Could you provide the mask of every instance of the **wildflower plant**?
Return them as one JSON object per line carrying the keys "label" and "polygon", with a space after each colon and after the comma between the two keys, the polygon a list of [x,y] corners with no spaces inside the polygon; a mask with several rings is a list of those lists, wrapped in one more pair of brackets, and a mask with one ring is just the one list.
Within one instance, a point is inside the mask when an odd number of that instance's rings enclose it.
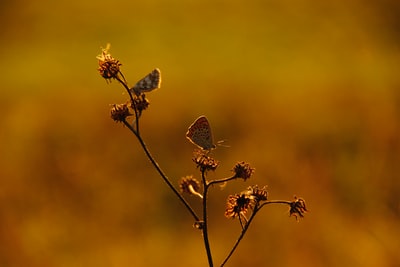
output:
{"label": "wildflower plant", "polygon": [[[212,150],[216,148],[213,139],[209,122],[205,116],[201,116],[190,126],[185,137],[199,148],[194,150],[192,160],[199,171],[200,179],[196,179],[191,175],[181,178],[177,189],[164,172],[151,154],[142,137],[140,129],[140,121],[142,113],[148,108],[150,103],[145,94],[161,87],[161,71],[156,68],[136,83],[133,87],[129,87],[121,70],[122,64],[109,53],[110,46],[108,45],[97,58],[99,66],[98,70],[101,76],[108,82],[115,80],[121,84],[129,95],[129,99],[124,104],[113,104],[111,108],[111,118],[116,122],[123,123],[138,140],[144,152],[159,175],[193,218],[195,229],[201,230],[209,266],[215,266],[210,247],[208,231],[208,205],[207,201],[209,192],[213,185],[224,185],[229,182],[240,179],[246,181],[252,177],[255,170],[250,164],[243,161],[236,163],[231,170],[233,174],[229,177],[210,180],[206,177],[209,171],[216,171],[220,162],[211,156]],[[303,217],[307,210],[304,199],[295,196],[293,200],[270,200],[267,186],[260,187],[254,184],[243,191],[227,197],[225,215],[229,219],[238,220],[241,227],[241,230],[236,241],[232,246],[220,266],[224,266],[230,258],[246,233],[254,218],[263,207],[272,204],[282,204],[289,207],[289,215],[298,219]],[[184,195],[198,197],[202,204],[202,214],[198,214],[185,199]]]}

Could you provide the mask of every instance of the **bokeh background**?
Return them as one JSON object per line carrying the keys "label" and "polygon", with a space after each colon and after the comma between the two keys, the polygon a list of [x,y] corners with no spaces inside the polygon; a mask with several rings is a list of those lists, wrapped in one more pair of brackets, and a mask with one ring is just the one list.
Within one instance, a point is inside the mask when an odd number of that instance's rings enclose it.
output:
{"label": "bokeh background", "polygon": [[[123,125],[114,123],[109,116],[110,104],[126,102],[127,96],[117,82],[107,83],[98,75],[96,56],[107,43],[111,43],[111,53],[123,63],[122,70],[131,85],[155,67],[161,68],[163,79],[162,88],[147,95],[152,104],[142,118],[142,135],[153,154],[175,185],[182,176],[191,174],[200,177],[191,159],[193,147],[184,137],[187,127],[201,114],[210,119],[215,140],[226,140],[227,147],[220,147],[212,153],[222,163],[209,179],[227,177],[236,161],[246,161],[256,168],[256,174],[248,182],[236,181],[223,188],[213,188],[210,197],[210,240],[216,266],[226,255],[240,231],[239,223],[223,217],[227,195],[244,190],[250,184],[268,185],[271,199],[292,199],[294,195],[305,198],[310,212],[300,222],[288,217],[286,206],[269,206],[259,215],[227,266],[364,266],[400,266],[400,74],[400,3],[395,0],[372,1],[360,0],[350,1],[280,0],[252,1],[222,0],[185,1],[169,0],[131,1],[3,0],[0,4],[0,59],[1,86],[0,97],[0,267],[35,266],[208,266],[201,236],[192,226],[193,222],[189,214],[167,188],[145,157],[134,137]],[[197,199],[188,197],[189,201],[200,211]]]}

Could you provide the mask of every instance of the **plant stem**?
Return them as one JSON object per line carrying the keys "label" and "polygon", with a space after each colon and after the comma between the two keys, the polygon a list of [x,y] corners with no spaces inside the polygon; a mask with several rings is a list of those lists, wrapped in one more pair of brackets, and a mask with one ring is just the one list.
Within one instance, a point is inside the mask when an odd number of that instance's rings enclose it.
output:
{"label": "plant stem", "polygon": [[202,202],[203,208],[203,219],[204,223],[203,228],[203,235],[204,243],[207,255],[208,261],[210,267],[213,267],[213,261],[208,236],[208,228],[207,209],[207,200],[209,184],[207,184],[204,171],[202,171],[202,178],[204,191],[203,194],[203,204]]}
{"label": "plant stem", "polygon": [[136,106],[136,104],[133,97],[129,87],[126,82],[123,74],[120,71],[120,73],[123,78],[123,80],[121,80],[117,75],[116,80],[120,83],[121,83],[129,95],[135,114],[135,119],[136,131],[134,131],[134,133],[139,139],[140,134],[139,125],[139,115]]}
{"label": "plant stem", "polygon": [[227,182],[231,180],[233,180],[237,178],[236,175],[233,175],[233,176],[225,178],[214,180],[210,181],[208,184],[208,186],[219,183],[223,183]]}
{"label": "plant stem", "polygon": [[253,219],[259,210],[266,205],[271,204],[283,204],[290,205],[291,202],[290,201],[278,200],[270,200],[272,201],[267,201],[260,205],[255,207],[253,212],[247,223],[246,223],[234,245],[228,255],[220,266],[221,267],[223,267],[232,255],[241,241],[250,225]]}
{"label": "plant stem", "polygon": [[247,230],[249,227],[249,226],[256,214],[259,209],[255,209],[251,216],[245,225],[241,232],[241,233],[235,243],[231,250],[223,262],[220,266],[223,267],[230,258],[236,249],[242,239],[247,231]]}
{"label": "plant stem", "polygon": [[200,220],[196,213],[181,195],[175,188],[169,180],[168,178],[159,166],[149,151],[146,145],[141,137],[135,129],[126,121],[124,121],[124,125],[136,136],[144,151],[147,157],[148,157],[152,164],[160,175],[164,181],[175,194],[184,205],[191,214],[195,220],[196,222]]}

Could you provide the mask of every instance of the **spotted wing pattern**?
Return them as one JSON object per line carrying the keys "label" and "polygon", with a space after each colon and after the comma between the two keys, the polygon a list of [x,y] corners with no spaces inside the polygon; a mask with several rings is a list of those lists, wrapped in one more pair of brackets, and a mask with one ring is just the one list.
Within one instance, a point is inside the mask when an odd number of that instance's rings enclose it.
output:
{"label": "spotted wing pattern", "polygon": [[151,72],[143,78],[136,83],[130,90],[137,95],[140,95],[141,93],[148,92],[152,91],[158,88],[160,88],[161,82],[161,74],[160,70],[157,68]]}
{"label": "spotted wing pattern", "polygon": [[186,136],[190,142],[191,142],[200,148],[204,150],[210,150],[215,148],[216,147],[214,143],[210,125],[206,117],[204,116],[200,116],[200,117],[196,119],[192,125],[190,125],[186,134]]}

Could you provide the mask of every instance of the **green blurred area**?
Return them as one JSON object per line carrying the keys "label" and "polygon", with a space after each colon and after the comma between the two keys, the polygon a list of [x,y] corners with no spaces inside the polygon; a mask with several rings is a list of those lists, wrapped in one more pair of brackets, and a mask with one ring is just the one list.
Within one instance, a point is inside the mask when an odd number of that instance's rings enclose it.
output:
{"label": "green blurred area", "polygon": [[[268,207],[259,216],[227,266],[400,266],[400,232],[400,75],[400,3],[394,0],[374,1],[162,1],[7,1],[0,2],[1,103],[0,158],[0,266],[208,266],[201,236],[192,226],[192,218],[162,182],[129,131],[109,118],[109,104],[125,102],[127,96],[116,82],[108,84],[98,75],[96,55],[110,42],[112,55],[120,60],[125,77],[131,85],[155,67],[162,69],[162,88],[147,95],[152,104],[142,117],[142,135],[153,154],[174,183],[187,174],[199,175],[191,160],[193,147],[184,137],[187,128],[198,115],[206,115],[212,124],[215,140],[226,140],[227,147],[220,147],[212,154],[222,162],[211,178],[226,177],[236,161],[246,161],[256,168],[256,174],[247,182],[233,182],[222,190],[215,188],[210,197],[210,239],[216,265],[226,256],[240,229],[239,223],[223,217],[227,195],[242,191],[250,184],[268,185],[271,199],[292,199],[294,194],[306,200],[311,213],[298,223],[287,215],[286,207]],[[188,199],[200,212],[200,207],[195,198]]]}

